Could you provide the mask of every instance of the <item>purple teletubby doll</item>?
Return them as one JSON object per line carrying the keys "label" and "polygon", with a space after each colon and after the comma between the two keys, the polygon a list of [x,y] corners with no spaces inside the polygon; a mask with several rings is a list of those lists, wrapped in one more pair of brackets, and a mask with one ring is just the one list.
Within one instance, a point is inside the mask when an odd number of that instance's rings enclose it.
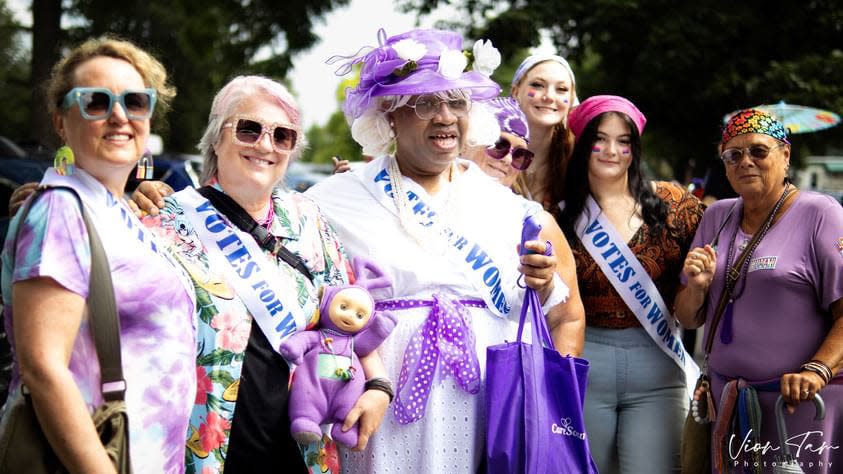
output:
{"label": "purple teletubby doll", "polygon": [[[370,353],[378,347],[396,326],[398,320],[391,313],[375,311],[374,302],[368,290],[390,286],[390,280],[374,263],[357,257],[353,265],[357,281],[352,285],[324,288],[319,309],[320,316],[319,327],[292,335],[281,344],[280,353],[289,361],[297,365],[290,390],[289,411],[292,435],[299,443],[310,444],[322,438],[320,424],[334,423],[331,434],[334,441],[350,447],[357,446],[358,428],[357,423],[346,432],[341,431],[342,423],[364,390],[365,380],[359,358]],[[371,274],[371,279],[364,274],[367,269]]]}

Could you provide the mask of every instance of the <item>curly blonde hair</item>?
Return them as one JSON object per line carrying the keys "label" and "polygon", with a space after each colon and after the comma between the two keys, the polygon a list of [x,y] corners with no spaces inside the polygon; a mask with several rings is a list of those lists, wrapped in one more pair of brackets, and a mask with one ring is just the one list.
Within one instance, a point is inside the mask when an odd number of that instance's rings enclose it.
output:
{"label": "curly blonde hair", "polygon": [[168,83],[168,79],[166,71],[162,64],[151,55],[131,42],[111,36],[104,36],[98,38],[90,39],[72,49],[58,62],[53,67],[46,88],[48,109],[51,115],[60,111],[65,95],[74,87],[75,71],[82,63],[93,58],[102,56],[114,58],[126,61],[136,69],[142,78],[146,86],[155,89],[157,93],[157,99],[154,118],[163,118],[169,109],[170,104],[176,93],[175,87]]}

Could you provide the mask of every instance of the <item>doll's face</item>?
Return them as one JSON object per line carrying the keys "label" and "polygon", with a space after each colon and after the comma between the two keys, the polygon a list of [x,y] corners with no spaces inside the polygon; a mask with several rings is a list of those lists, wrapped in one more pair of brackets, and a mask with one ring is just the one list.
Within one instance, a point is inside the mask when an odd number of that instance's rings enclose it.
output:
{"label": "doll's face", "polygon": [[340,291],[335,294],[328,308],[328,316],[337,328],[348,333],[355,333],[362,329],[367,323],[371,317],[374,309],[372,301],[366,291],[360,288],[348,288]]}

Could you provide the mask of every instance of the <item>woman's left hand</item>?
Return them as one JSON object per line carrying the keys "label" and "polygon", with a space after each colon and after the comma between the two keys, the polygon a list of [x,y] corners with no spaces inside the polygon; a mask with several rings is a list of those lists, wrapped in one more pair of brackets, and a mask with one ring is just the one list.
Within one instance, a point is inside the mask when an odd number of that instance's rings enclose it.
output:
{"label": "woman's left hand", "polygon": [[365,449],[372,434],[377,431],[384,417],[389,404],[389,397],[385,392],[378,390],[366,390],[359,398],[348,414],[342,426],[342,431],[348,431],[353,425],[359,421],[358,440],[358,445],[352,449],[355,451],[361,451]]}
{"label": "woman's left hand", "polygon": [[557,258],[548,247],[548,243],[543,241],[526,241],[525,248],[533,253],[520,256],[519,272],[523,274],[525,284],[529,287],[535,289],[539,294],[541,301],[544,301],[549,296],[553,289],[553,277],[557,264]]}
{"label": "woman's left hand", "polygon": [[810,371],[800,371],[802,372],[784,374],[781,379],[781,393],[786,403],[787,410],[789,414],[793,414],[800,402],[813,400],[815,396],[824,386],[824,382],[818,374]]}

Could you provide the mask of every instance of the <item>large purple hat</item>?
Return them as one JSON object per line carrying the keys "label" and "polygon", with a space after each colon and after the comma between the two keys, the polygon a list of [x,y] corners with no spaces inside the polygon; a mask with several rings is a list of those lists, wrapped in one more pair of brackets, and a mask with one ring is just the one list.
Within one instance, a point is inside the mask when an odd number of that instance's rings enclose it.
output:
{"label": "large purple hat", "polygon": [[337,75],[344,75],[351,71],[353,64],[362,63],[359,86],[347,89],[344,109],[347,117],[354,120],[364,114],[373,104],[373,97],[392,95],[417,95],[457,89],[467,89],[473,100],[489,99],[498,95],[501,88],[488,77],[500,63],[500,53],[487,41],[478,40],[470,53],[462,52],[462,37],[457,33],[431,29],[416,29],[387,38],[384,29],[378,31],[379,46],[368,51],[351,57],[334,56],[328,60],[329,65],[346,60],[337,71]]}
{"label": "large purple hat", "polygon": [[529,144],[529,130],[526,117],[515,99],[508,97],[498,97],[483,102],[494,114],[498,122],[501,131],[513,134],[522,138]]}

